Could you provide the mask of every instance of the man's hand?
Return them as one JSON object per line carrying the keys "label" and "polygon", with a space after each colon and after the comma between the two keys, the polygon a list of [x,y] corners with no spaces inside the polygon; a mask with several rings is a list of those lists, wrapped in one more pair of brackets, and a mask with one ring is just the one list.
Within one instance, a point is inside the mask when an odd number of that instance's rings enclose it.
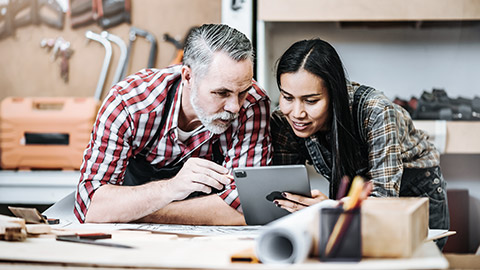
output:
{"label": "man's hand", "polygon": [[299,195],[286,192],[283,192],[282,195],[285,199],[277,199],[273,201],[277,206],[282,208],[290,212],[294,212],[327,199],[329,198],[317,189],[311,191],[312,196],[311,198]]}
{"label": "man's hand", "polygon": [[205,159],[192,157],[187,160],[177,175],[169,180],[168,179],[168,184],[171,194],[175,194],[174,200],[182,200],[184,199],[193,192],[198,191],[203,192],[208,194],[212,192],[212,188],[222,190],[226,184],[227,185],[231,183],[232,177],[228,173],[228,169],[211,161]]}
{"label": "man's hand", "polygon": [[[211,161],[199,158],[189,158],[182,168],[176,176],[168,180],[153,181],[139,186],[128,186],[106,185],[99,187],[92,197],[92,201],[86,216],[86,222],[128,222],[139,219],[156,212],[175,201],[180,201],[184,199],[193,192],[199,191],[211,194],[212,188],[221,189],[226,185],[230,184],[232,177],[227,174],[229,170]],[[236,211],[220,199],[214,207],[223,206],[235,214]],[[155,222],[162,222],[161,218]],[[172,222],[177,222],[174,218]]]}

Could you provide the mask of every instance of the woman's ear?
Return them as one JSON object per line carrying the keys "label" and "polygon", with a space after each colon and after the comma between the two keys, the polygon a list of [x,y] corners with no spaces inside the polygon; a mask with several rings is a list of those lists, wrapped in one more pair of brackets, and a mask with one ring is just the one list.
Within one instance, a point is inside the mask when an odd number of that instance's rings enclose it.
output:
{"label": "woman's ear", "polygon": [[183,65],[181,70],[182,82],[184,87],[191,88],[192,82],[192,69],[189,67],[185,65]]}

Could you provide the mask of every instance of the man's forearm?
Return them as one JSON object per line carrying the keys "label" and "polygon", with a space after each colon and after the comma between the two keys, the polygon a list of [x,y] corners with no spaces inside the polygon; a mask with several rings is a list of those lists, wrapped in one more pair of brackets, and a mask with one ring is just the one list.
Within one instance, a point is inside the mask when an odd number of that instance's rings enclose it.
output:
{"label": "man's forearm", "polygon": [[171,203],[163,208],[139,220],[141,222],[155,223],[174,224],[205,225],[246,225],[243,214],[234,209],[224,202],[218,195],[214,194],[215,195],[210,195]]}
{"label": "man's forearm", "polygon": [[166,181],[155,181],[144,185],[131,187],[112,185],[103,185],[94,193],[84,222],[93,222],[97,223],[106,222],[129,222],[146,216],[171,203],[174,199]]}

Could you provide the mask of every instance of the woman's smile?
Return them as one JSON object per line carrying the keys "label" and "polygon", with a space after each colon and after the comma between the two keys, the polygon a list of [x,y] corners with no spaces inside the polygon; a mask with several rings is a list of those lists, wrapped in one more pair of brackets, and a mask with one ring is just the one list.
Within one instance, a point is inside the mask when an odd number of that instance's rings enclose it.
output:
{"label": "woman's smile", "polygon": [[281,95],[279,105],[282,112],[285,116],[297,136],[303,138],[309,137],[320,130],[327,130],[330,118],[329,111],[329,97],[328,90],[325,86],[323,79],[301,68],[299,71],[292,73],[283,73],[280,78],[281,83],[280,88]]}

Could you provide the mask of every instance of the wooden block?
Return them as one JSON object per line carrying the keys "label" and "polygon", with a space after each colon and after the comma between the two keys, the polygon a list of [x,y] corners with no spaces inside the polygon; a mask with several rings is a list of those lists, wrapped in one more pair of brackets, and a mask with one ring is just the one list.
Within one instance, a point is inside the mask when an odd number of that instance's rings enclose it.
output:
{"label": "wooden block", "polygon": [[43,223],[47,223],[46,219],[42,216],[36,208],[13,207],[9,206],[8,205],[8,209],[16,216],[20,218],[23,218],[26,222],[27,223],[39,224]]}
{"label": "wooden block", "polygon": [[50,225],[44,224],[27,224],[26,227],[26,232],[29,234],[36,234],[34,235],[42,234],[46,234],[51,232],[51,228]]}
{"label": "wooden block", "polygon": [[0,225],[0,231],[4,231],[3,238],[3,240],[10,241],[21,241],[25,240],[27,236],[25,231],[22,227],[22,226],[16,223],[7,223]]}
{"label": "wooden block", "polygon": [[0,223],[9,222],[16,223],[22,225],[24,228],[25,224],[25,220],[22,218],[14,217],[3,215],[0,214]]}
{"label": "wooden block", "polygon": [[364,257],[380,257],[393,258],[410,257],[428,236],[428,220],[429,214],[428,203],[428,198],[403,198],[370,198],[364,201],[362,205],[362,251]]}
{"label": "wooden block", "polygon": [[0,240],[13,241],[22,241],[26,239],[25,221],[23,219],[19,218],[6,216],[4,215],[0,215]]}

